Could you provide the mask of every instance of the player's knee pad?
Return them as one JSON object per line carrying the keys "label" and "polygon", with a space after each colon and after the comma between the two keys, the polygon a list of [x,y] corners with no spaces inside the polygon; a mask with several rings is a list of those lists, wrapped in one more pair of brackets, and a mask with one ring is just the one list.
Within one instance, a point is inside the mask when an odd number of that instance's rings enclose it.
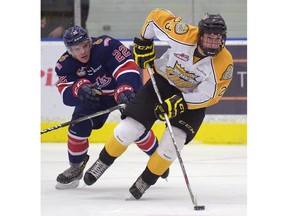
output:
{"label": "player's knee pad", "polygon": [[123,145],[127,146],[136,140],[144,133],[145,129],[145,127],[140,123],[132,118],[128,117],[127,117],[120,122],[114,130],[114,135],[117,140]]}
{"label": "player's knee pad", "polygon": [[[168,128],[167,127],[163,135],[160,143],[158,148],[157,149],[158,154],[165,159],[169,161],[174,161],[177,157],[177,155],[173,141],[172,141],[170,133]],[[173,132],[174,137],[176,142],[178,151],[181,152],[182,148],[183,149],[187,135],[184,131],[178,128],[172,126]]]}

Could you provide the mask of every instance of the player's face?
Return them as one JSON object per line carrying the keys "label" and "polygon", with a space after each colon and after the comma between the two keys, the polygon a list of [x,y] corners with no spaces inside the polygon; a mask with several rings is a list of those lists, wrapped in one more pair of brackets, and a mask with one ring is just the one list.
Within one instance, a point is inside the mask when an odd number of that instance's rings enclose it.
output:
{"label": "player's face", "polygon": [[202,46],[205,48],[214,49],[218,49],[222,44],[222,35],[215,34],[211,34],[205,33],[204,34],[201,38]]}
{"label": "player's face", "polygon": [[85,42],[79,44],[71,47],[71,51],[75,58],[79,61],[83,63],[87,63],[89,61],[90,57],[90,53],[91,45],[89,41],[85,41]]}

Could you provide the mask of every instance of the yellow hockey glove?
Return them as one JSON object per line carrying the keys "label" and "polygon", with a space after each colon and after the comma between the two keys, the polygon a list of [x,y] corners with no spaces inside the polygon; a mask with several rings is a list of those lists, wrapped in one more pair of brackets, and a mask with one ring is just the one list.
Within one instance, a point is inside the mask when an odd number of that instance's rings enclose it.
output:
{"label": "yellow hockey glove", "polygon": [[133,55],[134,53],[134,59],[136,63],[140,68],[145,69],[147,63],[151,66],[149,67],[153,67],[154,64],[155,54],[153,40],[142,40],[136,37],[135,36],[133,43],[134,41]]}
{"label": "yellow hockey glove", "polygon": [[182,97],[178,95],[173,95],[173,96],[165,100],[162,104],[158,103],[155,105],[154,109],[154,113],[157,119],[162,120],[160,121],[165,121],[164,113],[166,113],[169,119],[171,119],[184,112],[187,108],[187,106],[183,98],[184,97]]}

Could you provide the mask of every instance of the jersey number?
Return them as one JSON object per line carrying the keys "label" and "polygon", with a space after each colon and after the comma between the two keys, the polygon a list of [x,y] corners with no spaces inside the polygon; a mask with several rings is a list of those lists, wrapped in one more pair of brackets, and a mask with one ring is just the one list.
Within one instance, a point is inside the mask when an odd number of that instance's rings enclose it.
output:
{"label": "jersey number", "polygon": [[227,86],[223,86],[220,90],[220,94],[219,92],[218,96],[222,97],[227,89]]}
{"label": "jersey number", "polygon": [[119,48],[114,50],[112,54],[118,62],[120,62],[124,60],[126,58],[131,55],[130,51],[128,50],[126,46],[122,45],[120,46],[119,47]]}

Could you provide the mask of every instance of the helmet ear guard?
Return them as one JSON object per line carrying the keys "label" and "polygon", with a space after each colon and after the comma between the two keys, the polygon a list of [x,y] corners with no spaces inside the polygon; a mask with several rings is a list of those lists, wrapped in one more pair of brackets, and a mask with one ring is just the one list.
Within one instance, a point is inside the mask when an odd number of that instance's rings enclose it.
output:
{"label": "helmet ear guard", "polygon": [[74,26],[64,31],[63,36],[63,40],[66,48],[69,53],[71,54],[71,46],[74,46],[79,44],[85,41],[90,41],[88,42],[92,43],[92,41],[88,34],[88,32],[83,28],[77,25]]}
{"label": "helmet ear guard", "polygon": [[[198,44],[203,51],[205,55],[210,56],[214,56],[220,52],[223,48],[225,46],[226,40],[227,34],[226,36],[227,28],[227,27],[224,20],[221,15],[217,14],[217,15],[206,13],[200,21],[199,20],[198,26],[199,30],[198,37]],[[202,43],[201,38],[205,33],[209,34],[220,35],[222,36],[222,42],[220,46],[216,49],[208,48],[204,47]]]}

